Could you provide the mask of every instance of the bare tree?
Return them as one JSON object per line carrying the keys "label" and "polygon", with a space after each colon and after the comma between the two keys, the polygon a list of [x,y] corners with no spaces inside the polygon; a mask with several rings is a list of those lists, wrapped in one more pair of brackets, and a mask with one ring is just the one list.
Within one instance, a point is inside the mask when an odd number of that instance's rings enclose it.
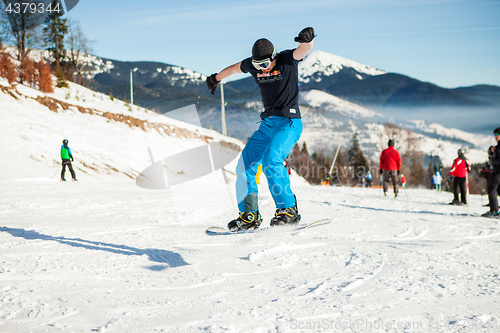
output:
{"label": "bare tree", "polygon": [[87,38],[84,35],[80,25],[77,21],[69,21],[69,31],[66,39],[66,43],[68,51],[68,56],[70,61],[78,75],[79,79],[81,85],[84,85],[83,78],[83,73],[85,66],[84,57],[91,52],[91,41]]}
{"label": "bare tree", "polygon": [[[44,19],[37,12],[33,13],[29,10],[19,10],[19,13],[13,13],[7,14],[4,7],[3,15],[7,17],[10,26],[10,30],[7,36],[7,40],[13,42],[17,49],[17,61],[23,61],[33,49],[40,48],[42,39],[42,32],[40,26],[40,21]],[[14,8],[14,4],[19,4],[20,8],[24,8],[23,5],[24,0],[11,0],[10,3]],[[29,2],[32,3],[36,6],[42,1],[32,0]]]}
{"label": "bare tree", "polygon": [[5,10],[6,7],[4,2],[0,1],[0,54],[4,48],[4,44],[8,38],[9,33],[7,32],[10,30],[10,26]]}
{"label": "bare tree", "polygon": [[401,173],[405,174],[409,185],[418,186],[426,183],[426,176],[423,165],[424,155],[420,148],[420,140],[416,134],[412,130],[404,129],[393,123],[385,123],[383,129],[378,134],[380,141],[381,150],[387,148],[387,143],[391,138],[395,143],[394,148],[400,152],[402,161],[401,169]]}
{"label": "bare tree", "polygon": [[395,148],[398,149],[401,142],[404,136],[403,129],[397,125],[393,123],[384,123],[382,131],[378,132],[379,142],[379,150],[381,151],[387,147],[388,141],[392,139],[395,143]]}

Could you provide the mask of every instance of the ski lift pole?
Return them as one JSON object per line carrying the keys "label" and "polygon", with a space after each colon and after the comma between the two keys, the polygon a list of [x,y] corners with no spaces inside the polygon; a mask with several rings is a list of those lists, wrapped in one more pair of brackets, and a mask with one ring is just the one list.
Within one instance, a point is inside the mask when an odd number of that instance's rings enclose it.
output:
{"label": "ski lift pole", "polygon": [[466,188],[467,208],[467,216],[470,216],[470,208],[469,203],[470,199],[469,194],[469,173],[467,169],[466,172]]}
{"label": "ski lift pole", "polygon": [[406,186],[407,185],[403,184],[401,176],[398,177],[401,182],[401,185],[404,191],[405,195],[405,197],[408,197],[407,194],[406,190]]}
{"label": "ski lift pole", "polygon": [[335,165],[336,159],[338,155],[341,145],[339,145],[333,160],[329,171],[330,176],[331,176],[334,165]]}
{"label": "ski lift pole", "polygon": [[226,124],[225,109],[224,93],[223,86],[223,82],[220,82],[221,100],[221,112],[222,130],[222,135],[227,136]]}

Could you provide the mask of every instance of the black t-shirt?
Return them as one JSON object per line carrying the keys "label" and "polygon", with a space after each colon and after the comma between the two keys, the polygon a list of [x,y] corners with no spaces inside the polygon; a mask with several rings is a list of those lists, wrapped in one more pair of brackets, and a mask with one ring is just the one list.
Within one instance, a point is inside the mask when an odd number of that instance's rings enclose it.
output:
{"label": "black t-shirt", "polygon": [[278,53],[276,65],[269,73],[264,73],[253,66],[251,57],[242,61],[240,68],[244,73],[250,73],[258,85],[264,106],[264,110],[259,117],[263,118],[273,115],[282,117],[293,118],[301,118],[298,102],[298,95],[299,91],[298,82],[298,65],[299,61],[293,58],[293,50],[286,50]]}

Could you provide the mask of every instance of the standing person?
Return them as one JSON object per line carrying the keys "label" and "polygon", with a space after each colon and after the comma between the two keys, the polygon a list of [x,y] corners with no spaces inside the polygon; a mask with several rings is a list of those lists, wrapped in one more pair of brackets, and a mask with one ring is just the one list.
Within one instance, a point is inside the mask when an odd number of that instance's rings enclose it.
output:
{"label": "standing person", "polygon": [[[457,151],[458,157],[454,161],[451,168],[449,173],[450,177],[454,177],[453,182],[453,186],[454,198],[450,205],[454,205],[467,204],[466,193],[467,190],[466,187],[467,186],[466,181],[467,176],[471,169],[470,161],[464,156],[465,152],[462,148]],[[460,190],[460,197],[461,201],[459,201],[459,188]]]}
{"label": "standing person", "polygon": [[60,153],[62,161],[61,181],[66,181],[65,178],[65,169],[67,165],[71,174],[73,181],[77,181],[75,173],[72,167],[71,161],[74,161],[71,150],[68,145],[68,140],[64,139],[62,143],[64,144],[61,147]]}
{"label": "standing person", "polygon": [[489,201],[490,210],[482,215],[484,217],[500,217],[497,194],[500,193],[500,126],[494,130],[495,138],[497,145],[491,149],[493,154],[490,160],[492,170],[488,180],[487,189]]}
{"label": "standing person", "polygon": [[371,187],[371,185],[373,178],[370,171],[369,170],[366,174],[365,178],[366,182],[366,186],[369,187]]}
{"label": "standing person", "polygon": [[440,171],[436,171],[435,175],[433,176],[435,184],[435,185],[437,192],[441,192],[441,188],[442,178],[439,172]]}
{"label": "standing person", "polygon": [[383,191],[385,196],[387,196],[388,186],[389,188],[389,181],[392,181],[393,186],[394,190],[394,196],[397,197],[398,193],[398,177],[400,172],[401,164],[401,160],[399,152],[394,148],[394,140],[390,139],[388,142],[388,148],[382,151],[380,158],[380,174],[383,175]]}
{"label": "standing person", "polygon": [[488,183],[489,178],[491,174],[491,158],[493,157],[495,148],[494,146],[490,146],[487,151],[488,157],[488,162],[486,162],[482,168],[478,170],[480,176],[485,178],[486,179],[486,183]]}
{"label": "standing person", "polygon": [[[487,152],[488,156],[488,162],[486,162],[482,168],[478,170],[479,172],[480,177],[481,177],[485,178],[486,182],[486,187],[487,185],[492,171],[491,164],[491,160],[494,154],[495,147],[494,146],[490,146]],[[483,206],[489,207],[489,202]],[[498,189],[499,195],[500,193],[500,186]],[[484,189],[482,189],[482,192],[484,192]]]}
{"label": "standing person", "polygon": [[404,175],[405,174],[401,174],[401,181],[402,187],[405,191],[406,185],[406,179]]}
{"label": "standing person", "polygon": [[327,186],[331,186],[331,177],[329,173],[326,173],[325,176],[325,185]]}
{"label": "standing person", "polygon": [[285,167],[287,171],[289,177],[290,175],[291,177],[291,167],[289,163],[287,162],[289,161],[285,161]]}
{"label": "standing person", "polygon": [[208,89],[214,94],[219,82],[233,74],[244,73],[250,73],[258,86],[264,107],[259,128],[249,139],[242,153],[237,165],[236,193],[239,212],[239,216],[228,223],[228,229],[232,231],[254,229],[259,227],[262,221],[258,205],[258,189],[255,182],[255,176],[258,166],[262,164],[263,172],[268,180],[269,188],[276,205],[276,210],[270,224],[274,226],[298,223],[301,217],[298,212],[296,197],[290,187],[290,180],[283,162],[295,144],[299,139],[302,132],[302,122],[298,102],[298,64],[308,53],[313,48],[314,29],[309,27],[302,30],[294,40],[300,44],[297,48],[277,53],[273,45],[269,40],[262,38],[255,42],[252,49],[252,56],[211,75],[206,81]]}

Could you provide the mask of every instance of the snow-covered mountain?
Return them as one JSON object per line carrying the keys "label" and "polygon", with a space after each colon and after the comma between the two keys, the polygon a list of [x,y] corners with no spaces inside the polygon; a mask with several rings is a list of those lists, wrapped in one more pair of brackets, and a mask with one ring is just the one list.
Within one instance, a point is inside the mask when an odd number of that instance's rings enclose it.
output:
{"label": "snow-covered mountain", "polygon": [[[389,117],[385,109],[362,106],[330,93],[326,87],[333,83],[338,86],[348,82],[353,86],[364,85],[367,81],[387,75],[384,71],[321,51],[312,51],[299,65],[301,88],[300,100],[305,126],[301,141],[307,143],[310,150],[319,149],[331,150],[339,144],[347,148],[354,132],[358,132],[363,149],[370,155],[379,153],[379,140],[377,134],[381,129],[380,124],[391,120],[402,126],[413,129],[421,138],[423,151],[428,155],[439,153],[445,163],[453,156],[458,148],[467,148],[473,161],[484,162],[486,148],[493,143],[491,137],[451,129],[440,119],[445,119],[448,124],[449,118],[436,118],[452,110],[438,110],[418,116],[420,112],[414,112],[410,109],[392,108]],[[86,55],[84,59],[89,66],[88,78],[96,80],[99,91],[113,91],[116,97],[121,90],[125,97],[130,97],[130,71],[134,76],[134,101],[150,109],[156,109],[164,112],[194,104],[198,109],[202,126],[220,131],[221,127],[220,102],[217,95],[213,98],[208,92],[204,83],[205,75],[173,65],[151,62],[125,62],[101,58],[93,55]],[[258,115],[261,111],[262,105],[252,78],[226,83],[226,120],[229,135],[245,141],[257,127]],[[42,57],[45,51],[34,51],[35,57]],[[473,112],[487,113],[491,111],[481,109]],[[489,95],[494,94],[494,89],[489,89]],[[162,106],[157,109],[155,100]],[[445,130],[436,130],[440,125]]]}
{"label": "snow-covered mountain", "polygon": [[374,76],[377,75],[385,74],[386,72],[367,65],[362,64],[339,56],[318,50],[313,50],[299,65],[299,79],[301,83],[306,84],[313,81],[318,82],[322,80],[324,76],[330,76],[339,72],[345,69],[350,69],[357,72],[356,77],[361,80],[366,75]]}
{"label": "snow-covered mountain", "polygon": [[316,90],[310,90],[301,92],[299,97],[301,103],[312,107],[322,109],[326,111],[338,112],[348,116],[357,116],[369,118],[376,116],[381,116],[381,114],[369,109],[365,108],[361,106],[347,101],[322,91]]}

